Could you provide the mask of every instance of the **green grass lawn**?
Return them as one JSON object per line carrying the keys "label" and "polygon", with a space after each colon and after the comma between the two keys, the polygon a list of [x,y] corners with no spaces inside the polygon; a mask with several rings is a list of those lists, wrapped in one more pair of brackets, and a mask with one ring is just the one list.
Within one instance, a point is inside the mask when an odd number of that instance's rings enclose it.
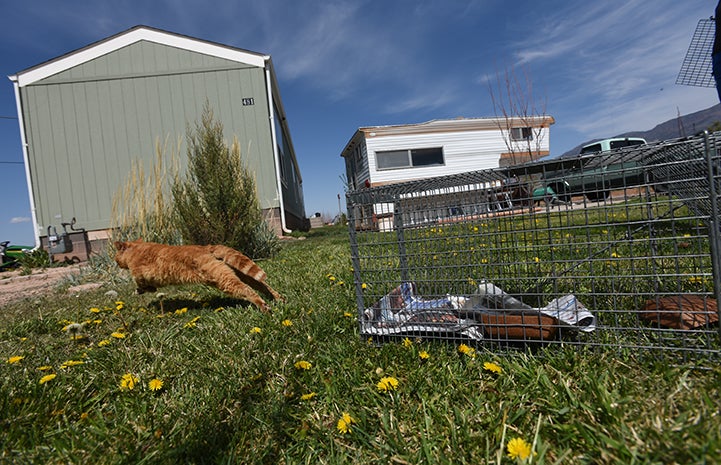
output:
{"label": "green grass lawn", "polygon": [[287,302],[275,304],[273,314],[264,314],[204,287],[166,288],[162,301],[155,295],[137,295],[125,272],[102,278],[112,283],[98,290],[76,295],[59,293],[10,305],[0,311],[0,386],[0,461],[7,463],[232,463],[472,464],[521,462],[508,456],[510,442],[522,456],[532,447],[526,463],[718,463],[721,459],[721,370],[715,362],[700,370],[662,353],[620,353],[614,349],[553,345],[536,353],[488,351],[414,339],[375,347],[359,337],[347,229],[327,228],[312,232],[306,240],[288,242],[277,257],[261,262],[273,287],[285,295]]}

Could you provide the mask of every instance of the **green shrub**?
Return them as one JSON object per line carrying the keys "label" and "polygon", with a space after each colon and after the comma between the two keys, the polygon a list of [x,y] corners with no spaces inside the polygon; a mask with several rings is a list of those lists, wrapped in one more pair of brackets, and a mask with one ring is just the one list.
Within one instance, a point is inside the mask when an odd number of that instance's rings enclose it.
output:
{"label": "green shrub", "polygon": [[172,185],[175,213],[175,223],[185,243],[200,244],[222,244],[241,251],[255,258],[266,257],[277,251],[275,234],[269,234],[262,217],[253,173],[242,162],[237,139],[229,148],[224,140],[222,123],[214,120],[212,111],[206,103],[200,123],[193,130],[189,129],[187,134],[188,152],[188,167],[184,177],[176,179]]}

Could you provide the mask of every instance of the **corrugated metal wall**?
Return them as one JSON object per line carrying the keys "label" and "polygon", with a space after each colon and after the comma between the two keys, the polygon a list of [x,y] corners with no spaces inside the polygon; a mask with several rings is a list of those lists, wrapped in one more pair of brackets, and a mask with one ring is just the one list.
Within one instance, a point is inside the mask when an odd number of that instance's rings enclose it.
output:
{"label": "corrugated metal wall", "polygon": [[[154,158],[156,141],[175,147],[181,142],[180,161],[185,162],[185,138],[187,126],[199,121],[206,99],[224,127],[224,134],[230,143],[235,135],[240,143],[242,156],[255,173],[262,208],[278,207],[264,70],[239,63],[150,42],[139,42],[20,89],[32,171],[31,175],[41,235],[47,226],[76,217],[79,226],[89,229],[102,229],[109,226],[112,197],[128,176],[133,159],[147,160],[147,167]],[[242,105],[243,98],[254,98],[254,105]]]}

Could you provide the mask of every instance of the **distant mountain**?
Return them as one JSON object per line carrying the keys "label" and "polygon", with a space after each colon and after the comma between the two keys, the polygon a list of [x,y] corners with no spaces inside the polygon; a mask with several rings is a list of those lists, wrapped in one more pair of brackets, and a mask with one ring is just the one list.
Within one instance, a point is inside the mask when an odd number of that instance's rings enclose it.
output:
{"label": "distant mountain", "polygon": [[[643,138],[648,142],[672,139],[693,135],[708,128],[715,122],[721,122],[721,103],[707,109],[683,116],[671,119],[656,126],[652,129],[647,131],[635,131],[621,134],[611,137],[639,137]],[[573,156],[579,154],[581,147],[600,139],[593,139],[585,142],[562,154],[561,157]]]}

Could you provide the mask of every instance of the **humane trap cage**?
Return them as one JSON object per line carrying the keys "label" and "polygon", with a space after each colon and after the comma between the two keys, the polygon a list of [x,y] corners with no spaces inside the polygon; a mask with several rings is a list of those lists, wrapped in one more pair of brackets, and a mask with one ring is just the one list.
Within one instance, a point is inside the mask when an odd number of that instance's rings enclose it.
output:
{"label": "humane trap cage", "polygon": [[361,337],[381,342],[398,338],[418,338],[506,346],[569,344],[669,350],[689,354],[721,355],[719,316],[719,191],[721,133],[632,147],[612,151],[355,190],[347,193],[350,240]]}
{"label": "humane trap cage", "polygon": [[702,87],[715,87],[715,81],[712,72],[712,52],[715,30],[715,22],[713,18],[699,20],[675,83],[675,84]]}

